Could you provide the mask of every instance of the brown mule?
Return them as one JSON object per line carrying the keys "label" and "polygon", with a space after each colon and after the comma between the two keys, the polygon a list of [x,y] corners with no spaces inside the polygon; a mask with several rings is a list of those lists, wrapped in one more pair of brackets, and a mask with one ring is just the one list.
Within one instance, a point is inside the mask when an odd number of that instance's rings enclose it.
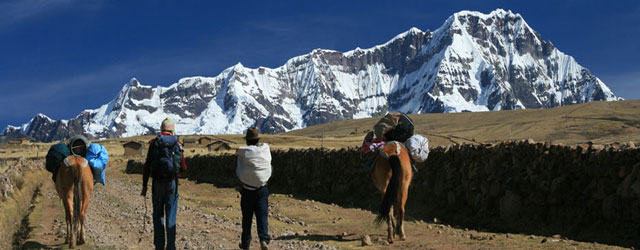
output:
{"label": "brown mule", "polygon": [[85,244],[84,224],[85,226],[85,215],[93,188],[93,176],[87,160],[80,156],[73,155],[68,157],[62,162],[57,174],[56,181],[56,189],[65,209],[65,216],[67,228],[65,242],[69,244],[69,248],[74,248],[76,245],[75,237],[77,233],[77,244]]}
{"label": "brown mule", "polygon": [[[405,213],[405,205],[407,200],[409,187],[411,182],[413,173],[409,154],[406,148],[399,142],[392,141],[388,143],[380,149],[372,175],[373,182],[382,194],[383,200],[376,221],[380,223],[385,220],[388,226],[388,242],[393,244],[394,236],[394,230],[399,236],[400,240],[405,240],[406,236],[403,225],[403,221]],[[398,215],[397,216],[397,222],[394,223],[393,206],[395,204]]]}

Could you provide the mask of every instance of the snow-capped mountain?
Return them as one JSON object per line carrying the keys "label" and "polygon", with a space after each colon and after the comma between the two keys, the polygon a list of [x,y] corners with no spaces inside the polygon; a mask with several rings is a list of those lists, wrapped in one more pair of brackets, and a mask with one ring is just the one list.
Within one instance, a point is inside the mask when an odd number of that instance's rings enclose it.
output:
{"label": "snow-capped mountain", "polygon": [[463,10],[448,18],[443,25],[434,31],[412,28],[381,45],[366,49],[357,48],[347,52],[317,49],[307,54],[292,58],[278,68],[247,68],[238,63],[214,77],[186,77],[168,87],[153,87],[143,85],[134,78],[124,86],[112,101],[95,110],[86,110],[71,120],[55,121],[41,114],[19,127],[9,126],[2,135],[21,133],[43,141],[57,140],[81,133],[94,137],[121,137],[156,133],[162,120],[167,116],[175,120],[178,134],[205,134],[242,133],[248,126],[257,126],[265,133],[276,133],[334,121],[382,115],[389,111],[401,111],[407,113],[431,113],[473,111],[488,111],[533,108],[547,108],[599,100],[606,101],[619,100],[605,84],[569,56],[561,52],[532,29],[519,14],[499,9],[487,14]]}

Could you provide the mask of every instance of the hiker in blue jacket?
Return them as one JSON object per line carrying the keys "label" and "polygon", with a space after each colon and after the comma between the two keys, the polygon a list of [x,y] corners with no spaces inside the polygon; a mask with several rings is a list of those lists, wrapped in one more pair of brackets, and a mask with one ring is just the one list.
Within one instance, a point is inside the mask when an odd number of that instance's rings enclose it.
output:
{"label": "hiker in blue jacket", "polygon": [[[153,220],[154,230],[154,241],[155,249],[163,249],[172,250],[176,249],[175,243],[176,235],[176,218],[178,202],[178,178],[181,172],[186,171],[187,167],[184,160],[182,146],[179,142],[178,137],[174,135],[175,127],[174,123],[171,119],[167,118],[161,123],[161,134],[156,138],[151,140],[143,171],[143,185],[141,195],[146,197],[148,179],[150,175],[153,178],[152,185]],[[166,249],[165,246],[165,225],[166,227]]]}

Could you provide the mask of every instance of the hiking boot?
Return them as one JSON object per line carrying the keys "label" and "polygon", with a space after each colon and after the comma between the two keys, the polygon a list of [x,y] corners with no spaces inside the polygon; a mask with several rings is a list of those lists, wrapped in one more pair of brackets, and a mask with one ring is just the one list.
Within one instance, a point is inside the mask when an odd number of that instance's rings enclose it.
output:
{"label": "hiking boot", "polygon": [[242,250],[249,250],[250,249],[248,245],[245,247],[244,247],[242,243],[239,243],[239,248]]}
{"label": "hiking boot", "polygon": [[261,248],[261,250],[266,250],[270,249],[268,247],[268,243],[266,241],[262,241],[260,242]]}

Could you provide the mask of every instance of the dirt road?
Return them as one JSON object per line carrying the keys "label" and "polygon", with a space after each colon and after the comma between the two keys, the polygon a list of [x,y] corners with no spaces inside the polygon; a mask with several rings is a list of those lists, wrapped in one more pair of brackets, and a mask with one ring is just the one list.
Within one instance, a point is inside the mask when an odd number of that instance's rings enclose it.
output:
{"label": "dirt road", "polygon": [[[270,199],[270,232],[273,238],[271,249],[575,249],[619,249],[618,247],[599,244],[573,241],[560,236],[550,237],[516,234],[502,234],[462,229],[435,223],[409,220],[406,224],[407,241],[397,241],[391,245],[385,242],[386,226],[376,227],[373,223],[374,213],[356,208],[343,208],[335,205],[306,200],[299,200],[285,194],[271,194]],[[107,173],[107,186],[97,185],[92,195],[88,213],[87,232],[89,242],[78,249],[152,249],[151,201],[147,197],[145,210],[145,199],[139,195],[141,188],[141,175],[123,173],[125,161],[117,159],[112,161]],[[177,245],[179,249],[237,249],[241,229],[240,220],[239,194],[233,189],[215,187],[211,184],[180,180],[179,192],[180,196],[177,220],[178,227]],[[20,249],[66,249],[64,243],[64,218],[62,206],[54,190],[52,181],[44,183],[28,221],[32,231]],[[361,247],[361,238],[368,234],[372,240],[372,246]],[[257,237],[254,227],[252,247],[258,246]]]}

